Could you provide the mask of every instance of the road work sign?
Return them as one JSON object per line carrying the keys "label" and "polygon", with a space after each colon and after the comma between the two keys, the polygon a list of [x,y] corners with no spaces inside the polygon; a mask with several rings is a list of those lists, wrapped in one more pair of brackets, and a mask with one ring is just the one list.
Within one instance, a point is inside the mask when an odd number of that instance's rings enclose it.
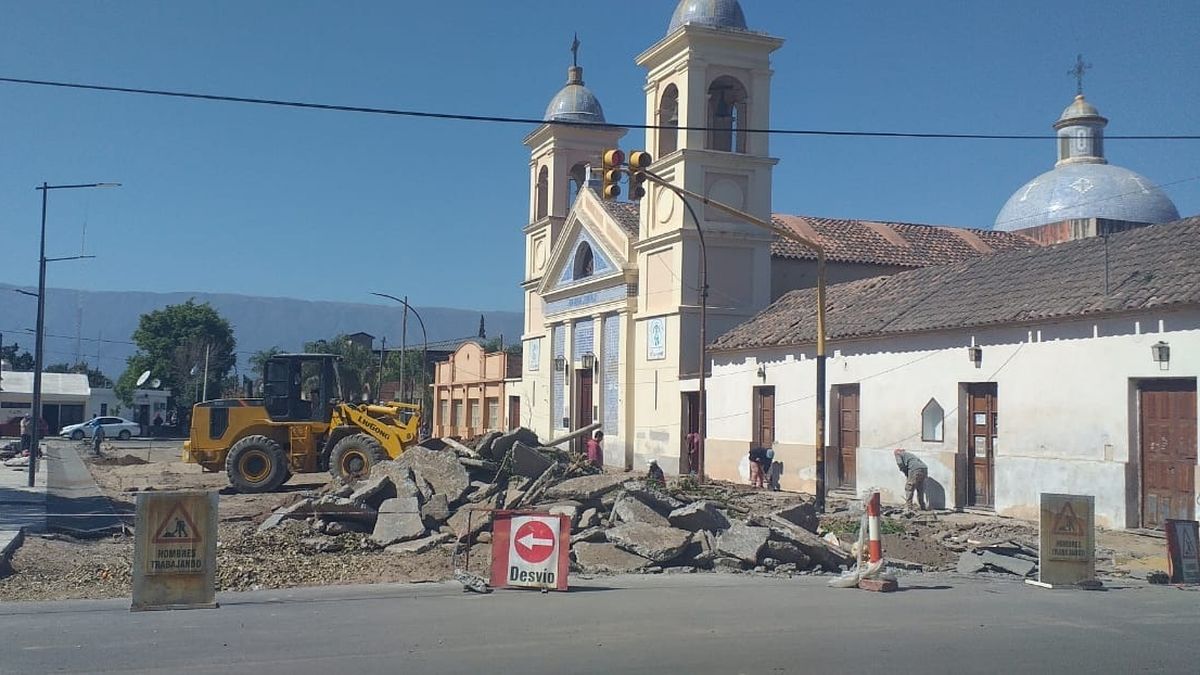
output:
{"label": "road work sign", "polygon": [[523,513],[508,511],[496,511],[493,523],[491,586],[500,588],[507,587],[568,590],[570,520],[567,516],[541,513]]}
{"label": "road work sign", "polygon": [[214,492],[191,491],[140,493],[137,499],[132,610],[199,608],[215,607],[215,583],[218,495]]}
{"label": "road work sign", "polygon": [[1197,521],[1168,519],[1165,524],[1168,552],[1168,570],[1171,583],[1182,583],[1193,584],[1200,583],[1200,525]]}
{"label": "road work sign", "polygon": [[1095,560],[1094,496],[1088,496],[1042,493],[1039,538],[1039,582],[1051,585],[1070,585],[1093,580]]}

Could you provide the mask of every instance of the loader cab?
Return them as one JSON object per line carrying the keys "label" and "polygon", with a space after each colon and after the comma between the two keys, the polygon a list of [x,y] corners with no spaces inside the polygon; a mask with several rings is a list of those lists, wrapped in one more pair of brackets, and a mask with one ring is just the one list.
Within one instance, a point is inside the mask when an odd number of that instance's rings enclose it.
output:
{"label": "loader cab", "polygon": [[333,406],[342,399],[340,368],[340,356],[329,354],[279,354],[271,357],[264,366],[263,403],[270,418],[275,421],[329,421]]}

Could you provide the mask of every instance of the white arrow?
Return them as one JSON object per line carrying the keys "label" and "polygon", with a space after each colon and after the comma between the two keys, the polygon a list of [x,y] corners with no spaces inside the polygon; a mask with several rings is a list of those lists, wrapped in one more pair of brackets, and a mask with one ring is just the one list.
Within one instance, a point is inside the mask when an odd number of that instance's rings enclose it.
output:
{"label": "white arrow", "polygon": [[553,546],[555,542],[553,539],[545,539],[537,538],[534,534],[530,533],[521,537],[517,540],[519,544],[528,549],[540,546]]}

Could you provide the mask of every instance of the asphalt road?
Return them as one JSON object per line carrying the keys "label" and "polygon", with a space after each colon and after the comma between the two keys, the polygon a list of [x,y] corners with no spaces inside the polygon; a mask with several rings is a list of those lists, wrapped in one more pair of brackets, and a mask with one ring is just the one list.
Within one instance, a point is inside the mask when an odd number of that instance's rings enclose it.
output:
{"label": "asphalt road", "polygon": [[1200,593],[1169,587],[1130,586],[1101,592],[1042,590],[1010,581],[911,576],[902,580],[905,591],[886,595],[827,588],[820,578],[775,579],[709,574],[616,577],[583,581],[567,594],[501,591],[485,596],[463,593],[457,584],[354,586],[219,595],[221,609],[130,613],[127,600],[0,605],[0,673],[103,672],[404,673],[764,673],[787,672],[919,674],[1021,672],[1197,672]]}

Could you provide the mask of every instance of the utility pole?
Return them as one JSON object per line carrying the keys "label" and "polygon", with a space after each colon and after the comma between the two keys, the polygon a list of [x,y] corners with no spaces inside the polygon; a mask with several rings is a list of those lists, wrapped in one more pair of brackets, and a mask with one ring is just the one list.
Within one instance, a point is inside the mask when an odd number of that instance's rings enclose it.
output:
{"label": "utility pole", "polygon": [[207,401],[208,399],[207,393],[209,370],[210,344],[206,343],[205,350],[205,358],[203,376],[203,386],[202,401]]}
{"label": "utility pole", "polygon": [[383,376],[386,348],[386,336],[381,337],[381,345],[378,370],[376,397],[377,402],[382,403],[382,392]]}
{"label": "utility pole", "polygon": [[[674,192],[687,204],[687,198],[695,199],[744,221],[772,232],[779,236],[796,242],[813,251],[817,258],[816,338],[815,342],[816,392],[814,445],[816,458],[816,483],[815,508],[819,513],[824,512],[826,499],[825,454],[826,416],[826,341],[825,337],[826,251],[820,244],[789,229],[678,186],[645,169],[638,169],[649,181]],[[700,410],[702,436],[706,433],[705,409],[702,392]],[[700,451],[699,463],[702,468],[704,464],[702,437]]]}
{"label": "utility pole", "polygon": [[403,401],[411,403],[412,399],[410,389],[407,383],[407,341],[406,337],[407,329],[408,301],[407,295],[405,295],[403,301],[401,345],[402,362],[401,397]]}

